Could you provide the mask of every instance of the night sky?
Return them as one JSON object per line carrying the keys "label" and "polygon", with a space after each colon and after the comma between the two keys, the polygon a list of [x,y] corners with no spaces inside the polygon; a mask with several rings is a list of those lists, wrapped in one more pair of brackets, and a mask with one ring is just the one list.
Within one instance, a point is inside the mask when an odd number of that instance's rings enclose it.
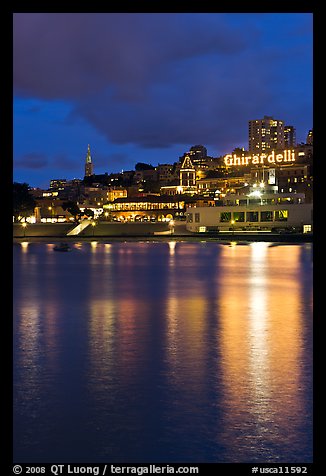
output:
{"label": "night sky", "polygon": [[18,13],[13,15],[14,117],[14,180],[47,189],[52,178],[83,178],[85,157],[90,143],[95,173],[108,173],[134,169],[136,162],[145,162],[154,165],[174,162],[194,144],[204,144],[211,157],[229,153],[236,147],[248,147],[248,121],[269,115],[297,128],[297,142],[304,142],[312,124],[312,14],[308,13],[86,13]]}

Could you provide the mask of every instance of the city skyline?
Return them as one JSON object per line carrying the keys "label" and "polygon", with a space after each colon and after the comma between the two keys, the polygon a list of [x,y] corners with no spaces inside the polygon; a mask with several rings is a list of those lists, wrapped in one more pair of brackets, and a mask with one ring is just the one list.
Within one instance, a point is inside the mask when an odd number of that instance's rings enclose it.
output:
{"label": "city skyline", "polygon": [[19,13],[14,16],[14,180],[46,188],[52,178],[83,178],[87,148],[90,143],[95,173],[116,172],[133,169],[137,162],[157,164],[176,162],[193,144],[203,144],[211,156],[227,155],[236,147],[248,148],[248,122],[268,115],[295,127],[297,142],[304,142],[312,125],[312,13],[250,13],[234,14],[204,13],[68,14]]}

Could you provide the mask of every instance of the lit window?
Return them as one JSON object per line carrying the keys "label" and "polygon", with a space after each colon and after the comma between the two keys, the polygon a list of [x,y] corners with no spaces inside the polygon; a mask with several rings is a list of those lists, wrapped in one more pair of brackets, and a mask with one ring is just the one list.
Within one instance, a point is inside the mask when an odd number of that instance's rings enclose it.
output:
{"label": "lit window", "polygon": [[220,216],[220,222],[230,222],[231,220],[231,212],[222,212]]}
{"label": "lit window", "polygon": [[245,212],[234,212],[233,214],[233,218],[235,222],[244,222],[245,220]]}
{"label": "lit window", "polygon": [[277,210],[279,211],[275,211],[275,220],[278,221],[287,221],[288,217],[288,210]]}

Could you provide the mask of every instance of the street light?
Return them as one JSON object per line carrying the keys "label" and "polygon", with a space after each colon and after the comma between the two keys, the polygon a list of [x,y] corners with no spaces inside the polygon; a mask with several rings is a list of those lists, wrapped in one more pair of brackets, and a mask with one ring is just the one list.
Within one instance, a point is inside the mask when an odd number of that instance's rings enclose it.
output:
{"label": "street light", "polygon": [[172,235],[174,231],[174,227],[173,229],[175,223],[174,220],[171,219],[169,222],[170,231],[171,235]]}
{"label": "street light", "polygon": [[234,234],[234,228],[235,220],[231,220],[232,230],[232,234]]}
{"label": "street light", "polygon": [[94,232],[96,224],[97,223],[93,221],[92,223],[93,231],[92,237],[93,235],[94,237]]}
{"label": "street light", "polygon": [[22,223],[23,231],[23,236],[25,239],[25,232],[27,225],[27,223],[25,222]]}
{"label": "street light", "polygon": [[48,209],[50,212],[51,210],[51,224],[53,221],[53,212],[54,214],[53,206],[49,206]]}

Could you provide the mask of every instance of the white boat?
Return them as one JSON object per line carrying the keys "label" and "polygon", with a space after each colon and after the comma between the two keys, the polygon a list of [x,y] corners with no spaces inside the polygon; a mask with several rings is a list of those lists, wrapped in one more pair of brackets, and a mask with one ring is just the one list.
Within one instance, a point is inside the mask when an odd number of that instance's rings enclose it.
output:
{"label": "white boat", "polygon": [[267,191],[258,191],[254,190],[247,194],[228,194],[215,206],[187,207],[187,218],[186,229],[191,232],[198,233],[212,232],[219,233],[228,233],[254,234],[271,232],[280,234],[285,233],[305,233],[312,232],[312,223],[313,203],[305,203],[305,195],[302,193],[280,193],[271,190]]}

